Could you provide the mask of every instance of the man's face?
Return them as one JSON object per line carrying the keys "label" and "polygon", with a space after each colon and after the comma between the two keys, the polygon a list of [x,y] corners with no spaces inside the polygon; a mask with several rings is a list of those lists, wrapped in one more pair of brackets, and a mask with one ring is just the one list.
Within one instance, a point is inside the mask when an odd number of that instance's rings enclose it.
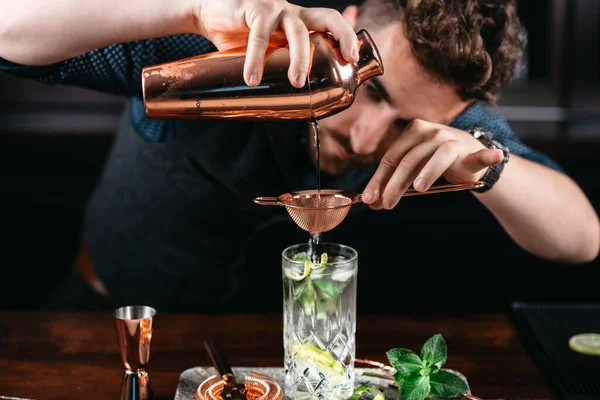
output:
{"label": "man's face", "polygon": [[[412,52],[410,45],[404,34],[402,24],[398,23],[375,29],[367,29],[378,47],[384,67],[384,74],[363,82],[357,91],[354,103],[347,109],[337,114],[319,121],[320,156],[321,170],[332,175],[338,174],[359,166],[377,163],[411,120],[417,118],[432,122],[448,124],[466,105],[453,86],[435,79],[423,70]],[[310,134],[311,148],[314,148],[314,135]]]}

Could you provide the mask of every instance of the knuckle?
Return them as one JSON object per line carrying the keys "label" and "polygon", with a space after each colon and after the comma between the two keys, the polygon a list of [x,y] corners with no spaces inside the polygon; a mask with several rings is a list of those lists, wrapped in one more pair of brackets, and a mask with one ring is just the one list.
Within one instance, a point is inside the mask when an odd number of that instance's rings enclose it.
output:
{"label": "knuckle", "polygon": [[280,2],[276,0],[261,0],[260,3],[264,9],[271,11],[274,11],[277,7],[278,9],[278,5]]}
{"label": "knuckle", "polygon": [[409,154],[404,157],[401,161],[398,166],[398,169],[401,169],[405,171],[413,171],[418,166],[419,162],[419,160],[415,157]]}
{"label": "knuckle", "polygon": [[308,34],[308,30],[305,24],[299,19],[295,18],[290,22],[289,27],[290,31],[293,35],[298,36],[306,35]]}
{"label": "knuckle", "polygon": [[442,146],[441,146],[446,153],[452,156],[458,156],[458,155],[460,151],[460,146],[458,142],[454,140],[449,140],[442,144]]}
{"label": "knuckle", "polygon": [[269,38],[268,34],[266,32],[262,31],[258,31],[253,35],[249,38],[249,45],[251,42],[251,44],[259,46],[265,46],[268,44]]}
{"label": "knuckle", "polygon": [[331,8],[323,7],[316,7],[312,9],[316,11],[315,12],[327,18],[327,17],[331,17],[333,15],[340,15],[340,13],[336,10]]}
{"label": "knuckle", "polygon": [[311,9],[297,6],[299,7],[293,11],[295,11],[295,12],[301,20],[306,22],[306,21],[310,20],[311,13],[310,12]]}
{"label": "knuckle", "polygon": [[326,18],[337,19],[341,17],[341,13],[338,11],[334,9],[324,9],[327,11],[325,12]]}
{"label": "knuckle", "polygon": [[431,136],[432,138],[433,139],[437,141],[446,141],[448,137],[448,131],[442,128],[436,128],[433,132]]}
{"label": "knuckle", "polygon": [[321,17],[321,15],[318,10],[319,10],[319,8],[313,7],[302,7],[297,10],[298,15],[303,21],[308,22],[313,22],[317,20]]}
{"label": "knuckle", "polygon": [[276,17],[278,13],[277,8],[274,1],[268,0],[262,0],[259,2],[254,4],[254,6],[249,6],[249,10],[250,16],[252,21],[260,25],[264,25],[265,22],[271,20]]}
{"label": "knuckle", "polygon": [[303,15],[313,20],[325,21],[327,23],[336,23],[341,18],[341,14],[338,10],[328,8],[320,7],[313,7],[309,9],[303,10]]}
{"label": "knuckle", "polygon": [[396,158],[388,154],[385,154],[381,159],[380,163],[381,165],[390,169],[395,169],[398,164],[398,162]]}
{"label": "knuckle", "polygon": [[418,130],[422,129],[426,126],[426,122],[424,120],[418,119],[414,119],[410,121],[407,126],[407,129],[411,129]]}

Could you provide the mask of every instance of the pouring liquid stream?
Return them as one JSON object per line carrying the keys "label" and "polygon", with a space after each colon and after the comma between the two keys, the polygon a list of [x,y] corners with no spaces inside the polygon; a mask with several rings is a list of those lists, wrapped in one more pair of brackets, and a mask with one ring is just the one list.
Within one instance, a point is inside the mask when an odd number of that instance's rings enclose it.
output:
{"label": "pouring liquid stream", "polygon": [[313,116],[310,121],[311,125],[314,135],[315,149],[316,171],[316,185],[318,199],[320,196],[320,191],[321,187],[320,182],[320,149],[319,128],[317,119]]}
{"label": "pouring liquid stream", "polygon": [[[315,156],[315,179],[318,201],[320,201],[320,192],[321,188],[320,175],[320,144],[318,120],[311,112],[310,125],[314,136]],[[320,262],[321,252],[319,248],[321,237],[321,232],[312,232],[308,242],[308,252],[307,257],[314,263]],[[307,82],[309,92],[312,91],[310,83],[312,82],[308,77]]]}
{"label": "pouring liquid stream", "polygon": [[[312,129],[314,135],[315,151],[316,177],[316,181],[317,197],[319,200],[321,187],[320,180],[320,145],[318,121],[313,115],[310,120],[310,125]],[[321,254],[319,250],[319,246],[321,239],[321,232],[315,232],[311,234],[309,241],[308,256],[314,264],[320,262]]]}

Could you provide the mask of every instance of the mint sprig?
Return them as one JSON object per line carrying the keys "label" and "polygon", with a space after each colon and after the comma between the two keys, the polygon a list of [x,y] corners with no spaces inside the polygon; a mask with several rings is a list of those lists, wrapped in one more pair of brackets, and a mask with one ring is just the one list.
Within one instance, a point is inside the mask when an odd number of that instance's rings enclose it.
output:
{"label": "mint sprig", "polygon": [[334,281],[332,274],[325,276],[319,271],[326,267],[330,261],[327,253],[322,253],[320,257],[320,262],[312,262],[306,252],[302,252],[296,254],[292,257],[293,261],[305,261],[305,270],[310,271],[305,277],[291,280],[293,299],[299,301],[305,315],[311,315],[316,313],[317,319],[325,319],[329,313],[336,310],[338,297],[342,294],[347,282]]}
{"label": "mint sprig", "polygon": [[396,348],[389,350],[386,354],[391,366],[397,371],[394,376],[399,388],[399,400],[424,400],[427,396],[446,397],[456,396],[468,392],[468,387],[465,381],[453,373],[440,369],[447,362],[447,349],[445,340],[441,334],[436,334],[428,339],[421,349],[420,355],[408,349]]}

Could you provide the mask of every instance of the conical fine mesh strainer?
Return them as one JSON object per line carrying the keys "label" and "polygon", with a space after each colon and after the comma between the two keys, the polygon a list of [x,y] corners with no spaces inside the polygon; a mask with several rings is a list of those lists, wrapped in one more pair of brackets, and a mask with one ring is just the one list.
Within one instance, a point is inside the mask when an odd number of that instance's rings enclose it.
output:
{"label": "conical fine mesh strainer", "polygon": [[[320,190],[305,190],[286,193],[276,197],[255,197],[254,202],[261,205],[275,205],[285,207],[292,220],[302,229],[312,234],[326,232],[334,228],[344,220],[353,204],[362,201],[362,195],[353,192],[331,189],[324,189]],[[417,191],[413,188],[408,189],[402,197],[475,189],[483,186],[484,182],[478,181],[470,183],[437,185],[424,192]]]}
{"label": "conical fine mesh strainer", "polygon": [[230,366],[217,347],[215,342],[210,338],[205,341],[205,346],[214,365],[218,373],[204,380],[198,387],[196,391],[195,400],[282,400],[283,394],[281,387],[273,378],[260,373],[251,371],[245,374],[243,384],[236,381],[236,378]]}
{"label": "conical fine mesh strainer", "polygon": [[[281,400],[283,397],[281,389],[278,383],[270,377],[256,372],[248,372],[244,378],[244,385],[246,390],[243,396],[246,400]],[[223,394],[226,385],[223,379],[217,376],[212,376],[201,383],[196,392],[195,400],[223,400],[228,397]]]}

